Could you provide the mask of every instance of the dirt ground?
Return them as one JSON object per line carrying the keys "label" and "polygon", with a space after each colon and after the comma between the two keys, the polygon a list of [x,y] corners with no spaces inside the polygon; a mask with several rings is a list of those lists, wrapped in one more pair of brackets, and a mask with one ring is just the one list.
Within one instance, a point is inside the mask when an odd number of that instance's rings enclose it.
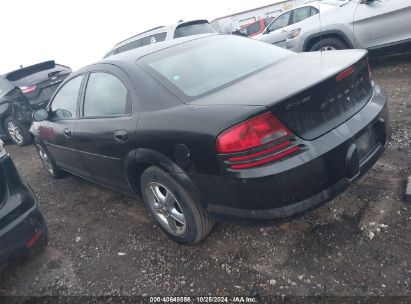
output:
{"label": "dirt ground", "polygon": [[378,295],[411,297],[411,205],[404,201],[405,180],[411,171],[410,125],[411,121],[411,55],[372,61],[373,77],[389,96],[389,106],[393,129],[393,138],[386,152],[374,167],[361,179],[335,200],[302,217],[280,226],[260,227],[243,227],[218,223],[208,238],[197,246],[189,247],[177,245],[164,236],[145,211],[141,201],[128,198],[72,176],[59,180],[51,180],[44,169],[33,147],[18,148],[9,144],[7,148],[21,173],[32,187],[42,205],[50,230],[50,244],[44,251],[22,264],[9,265],[0,275],[0,295],[188,295],[282,295],[367,296]]}

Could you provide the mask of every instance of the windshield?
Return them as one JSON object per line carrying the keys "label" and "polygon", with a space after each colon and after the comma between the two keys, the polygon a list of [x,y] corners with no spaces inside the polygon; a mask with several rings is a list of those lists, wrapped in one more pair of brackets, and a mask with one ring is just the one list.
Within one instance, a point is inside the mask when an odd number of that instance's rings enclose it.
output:
{"label": "windshield", "polygon": [[204,94],[245,77],[278,61],[292,53],[290,52],[269,44],[251,39],[235,36],[214,36],[192,41],[172,47],[150,55],[144,58],[143,62],[161,78],[159,79],[177,89],[185,95],[191,97],[195,97]]}
{"label": "windshield", "polygon": [[12,90],[14,89],[14,87],[8,80],[4,78],[0,78],[0,97],[2,97]]}

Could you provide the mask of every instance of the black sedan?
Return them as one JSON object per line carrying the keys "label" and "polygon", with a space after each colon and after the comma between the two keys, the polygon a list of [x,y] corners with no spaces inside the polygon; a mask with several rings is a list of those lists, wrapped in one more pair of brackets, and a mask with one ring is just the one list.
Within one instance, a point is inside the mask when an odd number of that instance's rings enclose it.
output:
{"label": "black sedan", "polygon": [[210,232],[214,220],[267,220],[287,218],[318,206],[334,197],[370,168],[381,155],[390,137],[390,128],[387,113],[386,96],[371,79],[366,50],[353,50],[296,54],[261,42],[236,36],[205,35],[164,42],[123,53],[84,68],[72,74],[56,92],[47,109],[36,112],[31,130],[36,148],[51,176],[60,177],[66,171],[126,194],[142,196],[150,212],[168,236],[180,243],[190,244],[198,242]]}
{"label": "black sedan", "polygon": [[0,139],[0,265],[2,265],[10,259],[23,258],[28,256],[36,252],[47,244],[48,240],[48,231],[44,219],[37,202],[31,190],[19,175],[12,161],[4,149],[3,144]]}
{"label": "black sedan", "polygon": [[56,89],[67,76],[71,73],[71,69],[65,66],[57,64],[53,61],[47,61],[10,72],[4,75],[0,76],[0,138],[9,139],[15,144],[21,146],[29,144],[31,140],[29,131],[29,127],[32,121],[32,115],[34,111],[45,108]]}

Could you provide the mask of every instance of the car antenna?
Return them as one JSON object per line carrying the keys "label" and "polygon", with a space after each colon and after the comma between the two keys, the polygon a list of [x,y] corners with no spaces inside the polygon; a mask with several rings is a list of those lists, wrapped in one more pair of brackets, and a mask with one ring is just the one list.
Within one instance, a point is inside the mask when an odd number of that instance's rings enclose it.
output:
{"label": "car antenna", "polygon": [[323,48],[322,35],[322,24],[321,15],[320,0],[318,0],[317,3],[319,7],[319,18],[320,34],[321,47],[320,49],[321,53],[323,52]]}

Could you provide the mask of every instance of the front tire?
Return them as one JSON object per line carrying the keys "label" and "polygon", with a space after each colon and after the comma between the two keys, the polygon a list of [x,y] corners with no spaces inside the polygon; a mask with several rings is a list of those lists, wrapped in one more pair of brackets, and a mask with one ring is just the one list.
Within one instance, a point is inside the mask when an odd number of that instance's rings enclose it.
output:
{"label": "front tire", "polygon": [[31,139],[30,134],[27,127],[19,121],[13,117],[10,116],[5,119],[5,129],[10,140],[15,144],[19,146],[23,146],[27,145],[31,143]]}
{"label": "front tire", "polygon": [[341,40],[337,38],[324,38],[317,42],[311,47],[310,51],[326,51],[339,50],[346,49],[348,48],[346,44]]}
{"label": "front tire", "polygon": [[52,177],[56,179],[62,178],[65,174],[65,172],[59,168],[58,168],[54,159],[44,146],[37,137],[34,140],[34,146],[46,170],[50,175]]}
{"label": "front tire", "polygon": [[152,216],[166,235],[177,243],[189,245],[196,244],[208,235],[213,226],[213,221],[210,220],[203,209],[195,202],[190,194],[175,180],[168,174],[157,167],[153,166],[145,170],[142,175],[140,183],[142,196],[146,206]]}

